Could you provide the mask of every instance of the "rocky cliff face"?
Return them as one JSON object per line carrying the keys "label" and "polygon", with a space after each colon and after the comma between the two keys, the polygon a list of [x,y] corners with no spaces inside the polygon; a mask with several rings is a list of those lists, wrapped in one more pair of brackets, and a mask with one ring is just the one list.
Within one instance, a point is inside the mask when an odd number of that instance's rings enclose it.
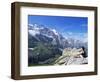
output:
{"label": "rocky cliff face", "polygon": [[33,25],[29,25],[28,31],[28,35],[29,39],[28,37],[29,41],[28,39],[29,43],[28,41],[29,47],[29,48],[35,46],[33,45],[37,42],[48,43],[58,47],[61,48],[67,47],[68,43],[68,41],[59,33],[54,29],[51,29],[42,25],[34,24]]}
{"label": "rocky cliff face", "polygon": [[61,56],[55,61],[55,65],[71,65],[75,64],[76,65],[87,64],[88,62],[88,58],[84,58],[82,55],[85,51],[84,52],[81,47],[80,49],[72,48],[74,49],[68,48],[64,49],[63,52],[62,56]]}

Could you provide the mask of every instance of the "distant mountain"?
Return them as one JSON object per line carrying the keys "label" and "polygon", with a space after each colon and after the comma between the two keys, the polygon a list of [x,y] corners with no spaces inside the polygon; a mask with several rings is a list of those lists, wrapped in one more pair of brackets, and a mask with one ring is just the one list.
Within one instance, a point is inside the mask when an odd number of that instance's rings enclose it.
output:
{"label": "distant mountain", "polygon": [[34,23],[36,24],[29,24],[28,27],[28,35],[29,39],[28,37],[29,41],[28,39],[29,43],[29,47],[34,47],[34,45],[32,45],[36,42],[51,43],[53,45],[63,49],[63,48],[70,47],[74,47],[78,48],[82,46],[86,46],[85,47],[87,46],[87,42],[82,40],[78,40],[73,38],[70,38],[70,36],[68,37],[67,35],[67,38],[66,38],[56,30],[54,29],[52,29],[43,25],[41,25]]}
{"label": "distant mountain", "polygon": [[29,47],[33,47],[34,42],[38,42],[47,43],[51,43],[51,44],[60,48],[62,48],[67,47],[68,43],[68,41],[59,33],[54,29],[51,29],[42,25],[34,24],[29,24],[28,27],[28,32],[29,34],[28,35],[29,39],[28,37],[29,41],[28,39],[29,43]]}
{"label": "distant mountain", "polygon": [[84,42],[84,41],[71,38],[69,38],[67,39],[68,43],[68,47],[77,48],[83,47],[81,46],[87,47],[87,42]]}

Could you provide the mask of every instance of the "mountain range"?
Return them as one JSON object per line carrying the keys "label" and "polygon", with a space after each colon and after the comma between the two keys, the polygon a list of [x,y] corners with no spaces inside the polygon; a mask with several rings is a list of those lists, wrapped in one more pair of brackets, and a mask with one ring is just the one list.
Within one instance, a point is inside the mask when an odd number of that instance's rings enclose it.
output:
{"label": "mountain range", "polygon": [[28,48],[29,53],[28,51],[29,57],[29,64],[34,64],[32,63],[36,64],[35,63],[37,64],[41,62],[46,61],[48,60],[49,62],[46,62],[46,64],[55,61],[53,60],[51,61],[50,59],[50,61],[48,59],[52,58],[56,59],[55,58],[62,55],[62,52],[64,48],[68,48],[68,47],[72,48],[76,47],[74,48],[79,48],[83,46],[87,49],[87,42],[81,41],[83,40],[79,40],[72,38],[68,37],[66,38],[60,33],[55,29],[50,29],[52,28],[47,27],[44,25],[42,25],[34,23],[35,24],[29,24],[28,27],[28,46],[29,50]]}
{"label": "mountain range", "polygon": [[29,41],[28,39],[29,43],[29,48],[32,47],[33,48],[32,42],[34,44],[35,41],[38,42],[36,41],[46,43],[51,43],[51,44],[56,46],[60,48],[73,47],[77,47],[77,48],[82,46],[86,46],[87,42],[82,41],[82,40],[72,38],[71,39],[69,35],[69,38],[67,35],[67,38],[66,38],[56,30],[54,29],[52,29],[43,25],[35,24],[29,24],[28,27],[28,37]]}

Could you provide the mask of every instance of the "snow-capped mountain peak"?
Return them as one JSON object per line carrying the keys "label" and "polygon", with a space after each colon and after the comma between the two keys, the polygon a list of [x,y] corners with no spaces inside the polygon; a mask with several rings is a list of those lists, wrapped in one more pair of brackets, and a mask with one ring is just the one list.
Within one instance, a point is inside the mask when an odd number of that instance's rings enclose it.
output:
{"label": "snow-capped mountain peak", "polygon": [[40,33],[44,35],[52,37],[53,36],[59,36],[59,33],[54,29],[49,28],[44,26],[45,25],[41,25],[34,23],[36,24],[29,24],[28,27],[29,33],[33,35],[33,36],[37,34],[41,34]]}
{"label": "snow-capped mountain peak", "polygon": [[37,30],[29,30],[29,33],[33,36],[37,35],[35,34],[39,34],[41,33]]}
{"label": "snow-capped mountain peak", "polygon": [[40,34],[39,29],[37,24],[28,24],[28,30],[29,34],[32,34],[30,35],[35,36],[36,34]]}
{"label": "snow-capped mountain peak", "polygon": [[28,27],[33,27],[33,24],[28,24]]}
{"label": "snow-capped mountain peak", "polygon": [[54,35],[59,35],[57,31],[54,29],[51,30],[56,34]]}

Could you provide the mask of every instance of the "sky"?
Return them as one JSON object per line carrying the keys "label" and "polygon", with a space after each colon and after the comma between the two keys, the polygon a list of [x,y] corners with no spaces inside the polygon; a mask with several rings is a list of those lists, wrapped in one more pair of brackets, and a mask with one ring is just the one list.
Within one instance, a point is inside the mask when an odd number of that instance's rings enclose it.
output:
{"label": "sky", "polygon": [[88,18],[86,17],[77,17],[63,16],[49,16],[35,15],[29,15],[28,18],[28,24],[32,24],[36,23],[41,25],[45,25],[47,27],[57,30],[57,32],[58,32],[64,36],[66,37],[69,36],[73,38],[73,37],[80,38],[86,38],[87,37],[88,27]]}

